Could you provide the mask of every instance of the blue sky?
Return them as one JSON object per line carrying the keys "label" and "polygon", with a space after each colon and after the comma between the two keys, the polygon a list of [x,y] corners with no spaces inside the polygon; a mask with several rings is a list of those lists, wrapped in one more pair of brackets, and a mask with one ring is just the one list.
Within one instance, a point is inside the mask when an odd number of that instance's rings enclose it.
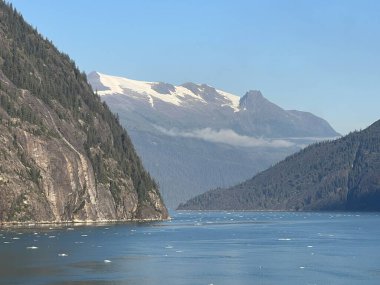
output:
{"label": "blue sky", "polygon": [[62,51],[70,55],[81,69],[87,72],[94,70],[113,75],[118,75],[140,80],[161,81],[178,84],[190,81],[207,84],[241,96],[251,89],[260,89],[265,97],[284,108],[308,111],[327,119],[338,132],[345,134],[352,130],[365,128],[380,117],[380,1],[320,0],[316,1],[306,0],[206,0],[53,0],[12,0],[13,5],[23,14],[25,19],[47,37]]}

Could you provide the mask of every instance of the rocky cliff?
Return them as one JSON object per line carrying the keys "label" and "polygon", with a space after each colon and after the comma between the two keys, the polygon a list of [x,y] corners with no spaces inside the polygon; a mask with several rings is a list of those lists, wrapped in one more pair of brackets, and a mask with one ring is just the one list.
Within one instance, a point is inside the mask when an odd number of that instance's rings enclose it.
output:
{"label": "rocky cliff", "polygon": [[53,222],[131,220],[155,220],[168,218],[168,214],[159,192],[157,184],[144,169],[125,130],[121,127],[118,120],[93,92],[86,79],[68,56],[59,52],[52,43],[45,39],[26,23],[20,15],[10,6],[0,0],[0,204],[0,222]]}

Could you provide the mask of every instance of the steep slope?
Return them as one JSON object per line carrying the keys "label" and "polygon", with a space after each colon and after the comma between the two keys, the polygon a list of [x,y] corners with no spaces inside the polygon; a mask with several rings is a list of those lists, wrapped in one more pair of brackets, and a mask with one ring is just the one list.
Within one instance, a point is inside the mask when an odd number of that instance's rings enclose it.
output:
{"label": "steep slope", "polygon": [[257,135],[274,138],[310,137],[335,137],[339,136],[326,121],[310,113],[293,110],[289,111],[285,110],[266,99],[260,91],[248,91],[240,100],[239,108],[243,112],[239,112],[241,124],[241,132],[253,135]]}
{"label": "steep slope", "polygon": [[179,207],[179,209],[194,210],[317,210],[347,210],[380,211],[380,121],[378,121],[363,131],[352,133],[338,140],[314,144],[295,154],[267,170],[262,172],[251,179],[228,189],[218,189],[210,191],[194,198]]}
{"label": "steep slope", "polygon": [[205,84],[185,83],[178,86],[160,82],[148,82],[107,75],[97,72],[93,72],[88,75],[89,82],[101,97],[119,117],[122,124],[128,131],[144,164],[150,172],[159,182],[165,202],[169,207],[175,208],[181,203],[196,195],[217,187],[228,187],[247,179],[259,171],[263,170],[304,146],[322,137],[334,137],[338,135],[327,122],[309,113],[285,110],[265,99],[259,91],[251,91],[241,98],[237,96],[209,86]]}
{"label": "steep slope", "polygon": [[165,219],[168,215],[155,182],[144,169],[125,130],[121,127],[118,120],[93,92],[86,79],[86,75],[79,72],[74,63],[68,56],[60,53],[48,40],[44,39],[32,28],[24,20],[11,6],[0,0],[0,193],[0,222],[51,222],[129,220],[140,219]]}

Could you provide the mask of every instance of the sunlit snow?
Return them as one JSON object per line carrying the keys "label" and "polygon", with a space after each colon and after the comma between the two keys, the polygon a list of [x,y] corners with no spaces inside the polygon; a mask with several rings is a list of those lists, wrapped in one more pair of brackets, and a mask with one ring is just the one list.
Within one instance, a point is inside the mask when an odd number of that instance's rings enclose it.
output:
{"label": "sunlit snow", "polygon": [[[96,91],[100,96],[115,95],[124,95],[128,94],[128,96],[136,98],[144,98],[153,108],[155,105],[155,101],[160,100],[164,102],[178,106],[183,106],[188,99],[207,104],[207,101],[199,95],[195,93],[183,86],[174,86],[174,91],[170,91],[170,94],[162,94],[152,89],[152,85],[158,84],[157,82],[139,81],[122,77],[112,76],[96,72],[100,82],[107,90]],[[224,102],[221,106],[226,106],[232,108],[234,112],[239,112],[239,103],[240,97],[221,90],[216,90],[220,97]]]}

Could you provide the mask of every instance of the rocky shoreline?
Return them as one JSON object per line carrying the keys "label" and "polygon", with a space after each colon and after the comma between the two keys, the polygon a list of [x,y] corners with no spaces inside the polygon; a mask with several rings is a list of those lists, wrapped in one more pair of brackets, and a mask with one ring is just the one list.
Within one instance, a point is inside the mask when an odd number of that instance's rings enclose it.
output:
{"label": "rocky shoreline", "polygon": [[21,221],[0,222],[0,228],[35,228],[40,227],[63,226],[94,226],[94,225],[98,226],[102,225],[119,224],[142,223],[157,222],[170,221],[171,217],[170,216],[166,218],[152,218],[140,219],[118,220],[106,220],[90,221],[92,220],[85,221],[81,220],[67,221],[39,221],[37,222],[31,221],[19,222]]}

